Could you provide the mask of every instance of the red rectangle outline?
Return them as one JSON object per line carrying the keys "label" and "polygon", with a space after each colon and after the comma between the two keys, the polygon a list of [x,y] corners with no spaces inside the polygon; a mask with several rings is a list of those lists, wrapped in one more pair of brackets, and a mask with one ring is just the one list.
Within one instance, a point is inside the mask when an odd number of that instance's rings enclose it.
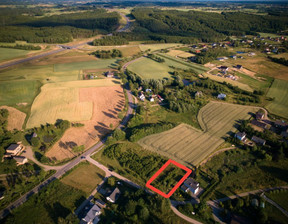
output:
{"label": "red rectangle outline", "polygon": [[[166,198],[169,198],[180,186],[185,180],[192,172],[193,171],[181,164],[176,162],[176,161],[169,159],[148,181],[147,180],[146,187],[152,190],[157,193]],[[172,189],[168,194],[166,194],[158,189],[152,186],[151,184],[160,174],[166,168],[167,168],[170,163],[171,163],[184,170],[187,172],[181,179]]]}

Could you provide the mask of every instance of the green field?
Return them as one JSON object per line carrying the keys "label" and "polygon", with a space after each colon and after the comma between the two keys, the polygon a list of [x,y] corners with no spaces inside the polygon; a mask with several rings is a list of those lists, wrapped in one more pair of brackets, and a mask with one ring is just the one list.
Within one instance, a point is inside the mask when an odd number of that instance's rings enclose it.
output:
{"label": "green field", "polygon": [[159,63],[154,61],[154,60],[147,58],[140,58],[142,59],[136,61],[128,66],[128,69],[133,72],[137,74],[143,78],[144,79],[156,79],[171,78],[171,75],[168,73],[173,71],[172,69],[168,67],[165,63]]}
{"label": "green field", "polygon": [[265,107],[269,110],[269,112],[274,114],[288,119],[288,82],[283,80],[275,79],[272,85],[267,94],[267,98],[268,97],[274,98],[274,100]]}
{"label": "green field", "polygon": [[158,53],[157,55],[165,59],[165,63],[169,66],[173,66],[177,68],[187,69],[191,69],[192,70],[198,74],[200,74],[208,71],[209,69],[201,65],[194,63],[191,62],[191,63],[183,61],[184,60],[177,59],[174,57],[170,56],[166,54],[164,54]]}
{"label": "green field", "polygon": [[54,71],[57,72],[64,72],[76,70],[93,69],[100,69],[113,68],[117,68],[118,64],[115,62],[118,60],[112,59],[107,59],[103,60],[99,60],[95,61],[96,60],[91,61],[77,62],[68,63],[60,64],[55,64],[54,67]]}
{"label": "green field", "polygon": [[32,51],[24,50],[8,48],[0,48],[0,62],[6,61],[12,59],[26,56],[27,54],[31,52]]}
{"label": "green field", "polygon": [[199,111],[198,117],[198,121],[203,131],[194,128],[186,124],[182,124],[172,129],[162,133],[148,136],[139,140],[138,143],[144,148],[161,154],[167,157],[186,164],[196,166],[219,147],[224,141],[224,137],[229,136],[226,134],[231,134],[236,130],[235,126],[238,121],[251,117],[251,113],[255,112],[260,108],[215,102],[210,102]]}
{"label": "green field", "polygon": [[0,106],[5,105],[14,107],[19,108],[27,106],[32,104],[33,100],[39,92],[40,91],[40,87],[41,85],[39,81],[33,80],[17,80],[13,81],[1,81],[0,84]]}
{"label": "green field", "polygon": [[82,162],[74,169],[67,175],[61,179],[61,182],[74,188],[81,190],[86,193],[87,196],[95,189],[97,185],[99,185],[104,178],[105,176],[105,172],[94,165],[87,162]]}

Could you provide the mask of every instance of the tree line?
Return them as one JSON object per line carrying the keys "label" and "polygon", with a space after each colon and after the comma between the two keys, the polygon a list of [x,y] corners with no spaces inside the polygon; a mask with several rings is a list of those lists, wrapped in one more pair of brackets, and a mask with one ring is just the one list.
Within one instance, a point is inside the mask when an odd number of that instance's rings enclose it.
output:
{"label": "tree line", "polygon": [[96,56],[98,58],[106,59],[111,58],[122,57],[122,52],[120,50],[116,49],[111,49],[113,50],[98,50],[89,54]]}
{"label": "tree line", "polygon": [[125,39],[121,37],[117,36],[104,36],[103,38],[99,39],[95,39],[92,44],[94,46],[102,46],[119,45],[123,45],[128,44],[128,41]]}

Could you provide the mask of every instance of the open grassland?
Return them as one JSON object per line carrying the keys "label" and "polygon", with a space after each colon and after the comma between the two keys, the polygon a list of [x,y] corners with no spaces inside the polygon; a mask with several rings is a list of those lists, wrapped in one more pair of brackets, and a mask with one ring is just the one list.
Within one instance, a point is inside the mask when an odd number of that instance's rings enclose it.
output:
{"label": "open grassland", "polygon": [[26,116],[26,114],[12,107],[5,106],[1,106],[0,109],[7,109],[9,112],[8,121],[7,130],[12,130],[16,129],[18,130],[22,130],[22,127],[24,123]]}
{"label": "open grassland", "polygon": [[31,52],[32,51],[24,50],[8,48],[0,48],[0,62],[6,61],[12,59],[26,56],[27,54]]}
{"label": "open grassland", "polygon": [[30,107],[33,101],[33,100],[39,92],[40,86],[40,82],[33,80],[16,80],[14,81],[1,81],[0,84],[0,105],[3,105],[15,107],[19,109],[21,109],[21,111],[28,112],[24,110],[28,109],[27,108],[26,106]]}
{"label": "open grassland", "polygon": [[76,70],[91,69],[96,69],[113,68],[117,67],[116,60],[114,59],[106,59],[104,60],[96,60],[79,62],[75,62],[59,64],[55,64],[54,67],[54,71],[57,72],[63,72]]}
{"label": "open grassland", "polygon": [[210,102],[199,111],[198,117],[198,121],[203,131],[194,128],[186,124],[182,124],[168,131],[158,134],[151,135],[141,139],[138,142],[143,148],[154,151],[167,157],[186,164],[196,166],[203,160],[213,152],[224,142],[224,138],[229,134],[232,134],[236,129],[237,122],[250,117],[252,113],[256,112],[260,108],[216,102]]}
{"label": "open grassland", "polygon": [[249,85],[242,83],[238,81],[232,80],[228,78],[221,77],[216,75],[214,75],[207,73],[205,73],[201,75],[205,75],[203,76],[207,77],[213,80],[221,83],[225,82],[231,84],[231,85],[239,87],[241,89],[251,92],[253,92],[253,90]]}
{"label": "open grassland", "polygon": [[113,86],[120,83],[119,81],[114,79],[104,79],[102,80],[73,81],[69,82],[53,83],[46,84],[42,86],[40,94],[36,97],[32,106],[31,110],[31,114],[28,120],[26,128],[30,128],[38,126],[42,124],[51,123],[55,123],[57,119],[60,119],[72,121],[80,121],[89,120],[92,116],[93,106],[92,102],[80,102],[79,97],[79,89],[83,88],[105,86]]}
{"label": "open grassland", "polygon": [[288,190],[283,190],[279,192],[277,192],[279,193],[275,192],[266,193],[267,196],[283,208],[287,211],[288,211],[288,199],[287,201],[288,195]]}
{"label": "open grassland", "polygon": [[274,100],[265,107],[269,110],[269,112],[288,119],[288,83],[287,81],[275,79],[272,85],[267,94],[268,97],[274,98]]}
{"label": "open grassland", "polygon": [[[102,137],[111,131],[111,127],[114,128],[117,126],[120,120],[118,117],[118,113],[122,110],[124,106],[125,100],[122,87],[120,85],[114,84],[114,86],[91,87],[85,88],[80,88],[79,93],[79,103],[85,102],[89,102],[93,104],[92,111],[92,116],[90,120],[79,122],[85,125],[82,127],[72,127],[66,131],[60,140],[54,144],[50,150],[46,154],[46,156],[54,160],[63,160],[68,158],[72,158],[78,154],[74,152],[72,147],[71,149],[71,144],[78,146],[84,146],[84,148],[89,148]],[[99,82],[103,80],[101,80],[95,82]]]}
{"label": "open grassland", "polygon": [[154,60],[147,58],[140,58],[142,59],[136,61],[128,66],[128,69],[133,72],[137,74],[143,78],[144,79],[156,79],[171,78],[171,75],[168,73],[173,71],[172,69],[168,67],[165,63],[159,63],[154,61]]}
{"label": "open grassland", "polygon": [[156,51],[158,50],[170,48],[178,46],[182,46],[182,44],[176,43],[169,43],[165,44],[143,44],[139,45],[140,49],[142,50],[140,51],[145,51],[150,49],[150,52]]}
{"label": "open grassland", "polygon": [[237,125],[241,120],[245,120],[251,117],[252,113],[254,113],[260,109],[256,107],[245,106],[218,102],[211,102],[202,108],[201,108],[198,114],[198,121],[202,129],[206,132],[213,136],[218,137],[223,137],[235,131]]}
{"label": "open grassland", "polygon": [[93,165],[88,162],[82,162],[74,169],[67,175],[62,178],[61,182],[72,187],[80,190],[86,193],[87,196],[99,185],[104,178],[105,176],[105,172],[94,165]]}
{"label": "open grassland", "polygon": [[273,58],[286,58],[284,59],[288,60],[288,53],[281,53],[283,54],[272,55]]}
{"label": "open grassland", "polygon": [[137,142],[144,148],[159,153],[169,158],[183,163],[183,160],[187,164],[196,166],[204,159],[216,149],[224,140],[220,138],[214,137],[190,126],[185,124],[182,124],[168,131],[158,134],[151,135],[144,138]]}
{"label": "open grassland", "polygon": [[169,66],[172,66],[177,68],[188,69],[192,70],[198,74],[200,74],[208,71],[209,69],[201,65],[194,63],[186,62],[182,60],[178,59],[175,58],[166,54],[158,53],[157,55],[165,59],[165,63]]}

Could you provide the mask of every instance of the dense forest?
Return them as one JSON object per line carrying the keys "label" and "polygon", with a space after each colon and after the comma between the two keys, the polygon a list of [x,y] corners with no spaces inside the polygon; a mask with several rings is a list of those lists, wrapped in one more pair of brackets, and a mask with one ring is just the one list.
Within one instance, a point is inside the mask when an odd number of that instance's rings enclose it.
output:
{"label": "dense forest", "polygon": [[0,42],[14,42],[17,40],[21,40],[33,43],[63,43],[71,41],[73,38],[90,37],[100,33],[107,33],[115,30],[118,26],[119,20],[119,16],[117,12],[107,13],[107,11],[103,9],[95,9],[92,11],[72,13],[57,15],[40,17],[35,15],[37,11],[33,10],[31,15],[25,11],[25,13],[16,9],[15,10],[3,8],[4,9],[0,9]]}
{"label": "dense forest", "polygon": [[186,12],[174,10],[161,10],[149,8],[135,8],[131,13],[135,18],[138,25],[135,29],[138,36],[141,32],[144,36],[148,36],[153,40],[164,42],[171,42],[177,40],[179,42],[186,43],[188,37],[198,41],[211,42],[222,40],[228,35],[258,34],[256,32],[262,32],[273,33],[287,29],[288,25],[288,16],[283,14],[278,16],[274,15],[257,15],[239,12],[228,12],[216,13],[206,12],[190,11]]}

